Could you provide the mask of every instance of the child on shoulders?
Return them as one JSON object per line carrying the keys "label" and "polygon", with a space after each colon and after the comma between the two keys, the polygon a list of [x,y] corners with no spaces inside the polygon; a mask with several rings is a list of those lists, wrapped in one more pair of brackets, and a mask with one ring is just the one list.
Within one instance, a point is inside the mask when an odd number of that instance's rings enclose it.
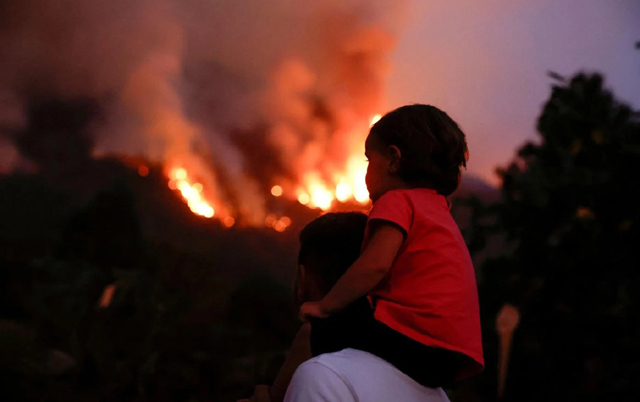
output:
{"label": "child on shoulders", "polygon": [[[371,306],[371,315],[360,323],[362,330],[351,346],[370,352],[388,361],[421,384],[431,387],[445,386],[457,380],[477,374],[483,370],[484,364],[475,273],[467,247],[449,211],[450,205],[446,198],[459,186],[462,167],[466,167],[468,152],[464,133],[446,113],[432,106],[424,105],[411,105],[398,108],[381,118],[371,129],[365,144],[365,153],[369,163],[365,180],[373,205],[369,217],[361,255],[320,302],[303,303],[300,311],[301,317],[322,319],[338,313],[357,300],[366,296]],[[316,321],[320,326],[323,320],[312,320],[312,332]]]}

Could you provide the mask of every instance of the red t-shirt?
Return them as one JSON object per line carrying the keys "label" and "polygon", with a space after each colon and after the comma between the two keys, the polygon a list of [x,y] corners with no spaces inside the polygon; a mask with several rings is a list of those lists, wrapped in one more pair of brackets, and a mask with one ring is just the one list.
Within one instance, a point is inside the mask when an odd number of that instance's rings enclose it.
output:
{"label": "red t-shirt", "polygon": [[484,368],[477,288],[474,270],[468,249],[460,232],[449,211],[450,205],[445,197],[430,189],[391,190],[377,200],[371,210],[363,248],[367,245],[369,238],[369,225],[371,221],[382,220],[394,223],[405,231],[406,237],[387,276],[368,296],[375,311],[375,318],[395,330],[425,345],[459,352],[471,358],[461,374],[460,378],[479,373]]}

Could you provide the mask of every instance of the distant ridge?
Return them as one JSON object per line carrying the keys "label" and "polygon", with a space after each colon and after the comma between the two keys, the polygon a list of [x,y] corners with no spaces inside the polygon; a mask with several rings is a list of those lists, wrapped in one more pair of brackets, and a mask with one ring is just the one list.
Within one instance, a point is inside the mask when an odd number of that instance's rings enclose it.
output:
{"label": "distant ridge", "polygon": [[490,184],[477,176],[463,174],[462,180],[460,186],[451,196],[455,198],[465,198],[471,196],[475,196],[485,202],[494,202],[500,200],[500,189]]}

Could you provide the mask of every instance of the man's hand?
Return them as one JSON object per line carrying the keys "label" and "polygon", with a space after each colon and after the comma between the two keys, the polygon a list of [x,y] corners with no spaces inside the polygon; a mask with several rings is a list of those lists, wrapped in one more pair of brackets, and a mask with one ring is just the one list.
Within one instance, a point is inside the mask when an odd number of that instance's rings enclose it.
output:
{"label": "man's hand", "polygon": [[326,318],[331,314],[326,310],[321,302],[306,302],[300,307],[299,317],[302,322],[308,322],[308,317],[322,318]]}

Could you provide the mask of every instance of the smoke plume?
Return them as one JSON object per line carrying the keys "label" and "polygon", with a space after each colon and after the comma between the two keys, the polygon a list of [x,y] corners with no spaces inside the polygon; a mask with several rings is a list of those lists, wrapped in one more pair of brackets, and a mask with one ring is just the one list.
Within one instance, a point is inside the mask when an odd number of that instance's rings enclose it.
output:
{"label": "smoke plume", "polygon": [[105,155],[140,156],[171,171],[180,168],[203,187],[203,194],[220,217],[236,216],[251,224],[262,220],[267,212],[266,197],[272,185],[281,185],[288,196],[294,197],[349,182],[355,153],[360,153],[370,118],[385,108],[384,83],[390,68],[388,61],[405,8],[396,1],[335,0],[320,2],[275,1],[131,0],[7,0],[0,2],[0,45],[4,49],[0,65],[0,170],[6,173],[30,158],[15,146],[27,126],[26,110],[41,99],[95,99],[101,106],[100,118],[91,123],[94,157]]}

